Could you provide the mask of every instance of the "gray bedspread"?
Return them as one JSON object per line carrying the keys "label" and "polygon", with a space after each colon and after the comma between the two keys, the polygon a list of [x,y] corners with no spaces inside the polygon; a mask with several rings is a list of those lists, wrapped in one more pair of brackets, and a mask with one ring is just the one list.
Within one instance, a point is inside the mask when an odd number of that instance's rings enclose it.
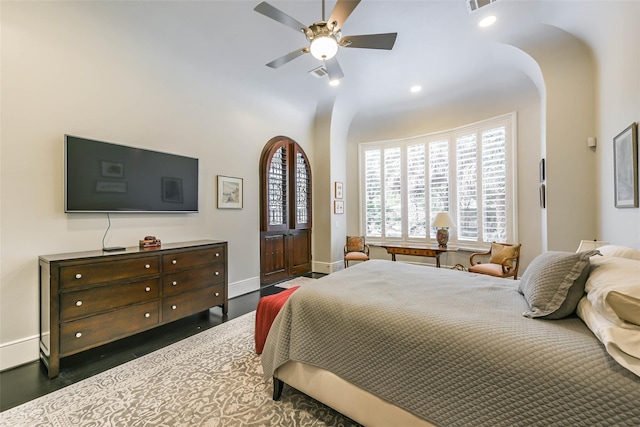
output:
{"label": "gray bedspread", "polygon": [[577,316],[559,320],[528,319],[521,314],[529,308],[522,295],[518,293],[516,281],[458,271],[377,260],[372,260],[322,278],[294,292],[273,323],[262,357],[265,376],[270,378],[277,368],[291,359],[325,369],[362,388],[439,426],[640,426],[640,378],[617,364],[583,322]]}

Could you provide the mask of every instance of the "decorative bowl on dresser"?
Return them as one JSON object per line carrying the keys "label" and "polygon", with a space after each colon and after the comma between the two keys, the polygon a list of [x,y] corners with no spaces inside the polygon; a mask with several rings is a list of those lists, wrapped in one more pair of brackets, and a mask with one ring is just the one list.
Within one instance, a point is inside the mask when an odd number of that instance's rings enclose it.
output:
{"label": "decorative bowl on dresser", "polygon": [[40,357],[48,370],[49,379],[58,376],[60,369],[60,358],[99,346],[220,305],[224,315],[228,313],[227,241],[202,240],[198,241],[168,244],[155,248],[128,247],[125,252],[111,253],[93,251],[39,256],[40,295]]}

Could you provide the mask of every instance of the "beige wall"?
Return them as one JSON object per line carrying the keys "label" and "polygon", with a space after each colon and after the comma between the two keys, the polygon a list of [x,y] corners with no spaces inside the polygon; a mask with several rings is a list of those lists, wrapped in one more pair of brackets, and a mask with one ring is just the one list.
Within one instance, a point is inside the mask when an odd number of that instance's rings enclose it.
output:
{"label": "beige wall", "polygon": [[[552,130],[552,135],[569,136],[572,148],[557,154],[567,166],[563,173],[570,174],[574,165],[594,169],[594,182],[573,181],[552,197],[560,210],[573,211],[575,197],[590,220],[552,246],[574,248],[577,238],[596,238],[640,248],[640,209],[616,209],[613,205],[613,177],[612,138],[632,122],[640,120],[640,56],[638,52],[640,1],[540,2],[547,11],[547,22],[576,36],[593,56],[594,95],[584,97],[586,117],[573,117],[568,128],[556,117],[572,107],[562,99],[561,82],[555,83],[551,109],[546,108],[545,77],[559,78],[553,62],[543,67],[521,51],[496,41],[496,52],[512,49],[505,66],[516,68],[518,77],[500,84],[501,90],[487,93],[482,84],[461,92],[455,101],[439,102],[436,95],[430,104],[393,106],[354,114],[349,103],[291,102],[234,74],[231,65],[218,60],[217,54],[228,48],[224,38],[202,41],[203,48],[177,45],[162,21],[144,26],[119,10],[119,2],[2,2],[0,196],[0,369],[37,359],[38,322],[37,255],[99,248],[107,225],[106,215],[63,214],[63,134],[68,133],[200,158],[200,214],[112,215],[112,225],[105,244],[133,246],[141,236],[153,233],[167,242],[206,238],[228,240],[230,253],[230,278],[232,295],[258,288],[259,279],[258,159],[263,146],[272,136],[284,134],[299,142],[311,159],[314,182],[314,264],[329,269],[339,265],[344,234],[358,232],[357,143],[439,131],[512,111],[518,111],[518,217],[525,264],[547,246],[547,235],[569,218],[568,213],[549,227],[538,206],[538,162],[548,143],[547,112],[552,111],[560,131]],[[217,174],[244,177],[244,210],[236,211],[216,210],[215,181]],[[333,182],[345,179],[346,215],[338,218],[332,213]],[[574,162],[570,152],[585,149],[590,126],[598,140],[598,149],[580,154]],[[201,68],[189,60],[195,55],[211,57],[209,67]],[[576,136],[570,132],[577,120],[582,128]],[[145,9],[144,1],[130,7]]]}
{"label": "beige wall", "polygon": [[[117,32],[111,16],[93,12],[92,6],[78,2],[61,5],[57,3],[2,2],[2,15],[1,232],[0,305],[0,369],[34,360],[38,357],[38,255],[98,249],[107,226],[106,214],[64,214],[63,209],[63,137],[65,133],[200,158],[199,190],[200,210],[199,214],[112,214],[106,246],[135,246],[144,235],[156,235],[166,243],[206,238],[229,241],[230,295],[236,295],[259,287],[259,157],[263,146],[271,137],[285,133],[299,143],[310,157],[314,170],[312,130],[315,107],[294,106],[270,92],[258,92],[244,84],[230,84],[227,71],[216,75],[216,67],[201,69],[177,58],[166,46],[156,46],[153,37],[138,37],[134,35],[141,28],[118,21]],[[244,178],[244,210],[217,210],[216,205],[216,178],[217,174]]]}
{"label": "beige wall", "polygon": [[[358,191],[358,175],[354,168],[357,163],[357,143],[409,137],[444,130],[511,111],[518,111],[518,204],[519,240],[523,245],[523,267],[544,250],[575,250],[581,239],[598,238],[617,244],[640,248],[640,209],[614,209],[613,204],[613,179],[612,138],[632,122],[640,120],[640,59],[638,53],[640,2],[590,2],[581,6],[580,13],[575,12],[576,3],[550,2],[543,5],[549,8],[549,21],[562,27],[545,26],[538,41],[514,33],[510,39],[496,41],[516,50],[505,65],[520,70],[529,81],[518,81],[515,88],[505,81],[500,90],[482,94],[482,83],[456,102],[422,107],[411,106],[380,109],[356,115],[350,130],[347,157],[348,193],[353,194]],[[542,211],[538,204],[538,166],[541,157],[546,157],[548,170],[548,208]],[[348,203],[348,234],[362,232],[358,208],[358,198],[351,198]],[[586,142],[589,136],[595,136],[599,142],[596,151],[587,147]],[[447,263],[468,262],[467,254],[458,254]],[[561,42],[545,43],[544,39],[552,34],[561,36]],[[389,258],[383,250],[374,252],[374,257]],[[572,17],[556,22],[557,16]],[[487,80],[485,87],[494,87]]]}

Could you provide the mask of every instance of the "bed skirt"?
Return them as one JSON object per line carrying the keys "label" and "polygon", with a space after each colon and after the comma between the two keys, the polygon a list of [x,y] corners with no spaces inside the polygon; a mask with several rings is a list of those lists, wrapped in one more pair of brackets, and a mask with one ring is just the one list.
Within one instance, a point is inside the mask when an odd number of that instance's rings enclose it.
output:
{"label": "bed skirt", "polygon": [[325,404],[355,421],[368,427],[387,427],[393,425],[408,427],[434,427],[436,426],[344,380],[330,372],[304,363],[289,361],[277,369],[275,377],[292,387]]}

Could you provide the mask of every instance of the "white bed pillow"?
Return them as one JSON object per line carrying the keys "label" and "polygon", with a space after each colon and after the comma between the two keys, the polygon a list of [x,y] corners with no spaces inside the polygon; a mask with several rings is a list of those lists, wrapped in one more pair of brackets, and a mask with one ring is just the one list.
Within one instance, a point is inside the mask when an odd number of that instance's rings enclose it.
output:
{"label": "white bed pillow", "polygon": [[640,260],[640,250],[635,249],[633,248],[615,245],[606,245],[597,248],[603,256],[608,257],[617,257],[631,259],[636,260]]}
{"label": "white bed pillow", "polygon": [[591,257],[591,264],[590,273],[585,285],[588,299],[599,313],[615,324],[621,326],[628,324],[640,326],[640,261],[616,257]]}
{"label": "white bed pillow", "polygon": [[622,327],[615,325],[597,311],[590,302],[587,297],[583,297],[578,304],[576,311],[577,315],[581,318],[598,339],[604,344],[606,350],[612,358],[622,366],[640,377],[640,326],[634,326]]}

